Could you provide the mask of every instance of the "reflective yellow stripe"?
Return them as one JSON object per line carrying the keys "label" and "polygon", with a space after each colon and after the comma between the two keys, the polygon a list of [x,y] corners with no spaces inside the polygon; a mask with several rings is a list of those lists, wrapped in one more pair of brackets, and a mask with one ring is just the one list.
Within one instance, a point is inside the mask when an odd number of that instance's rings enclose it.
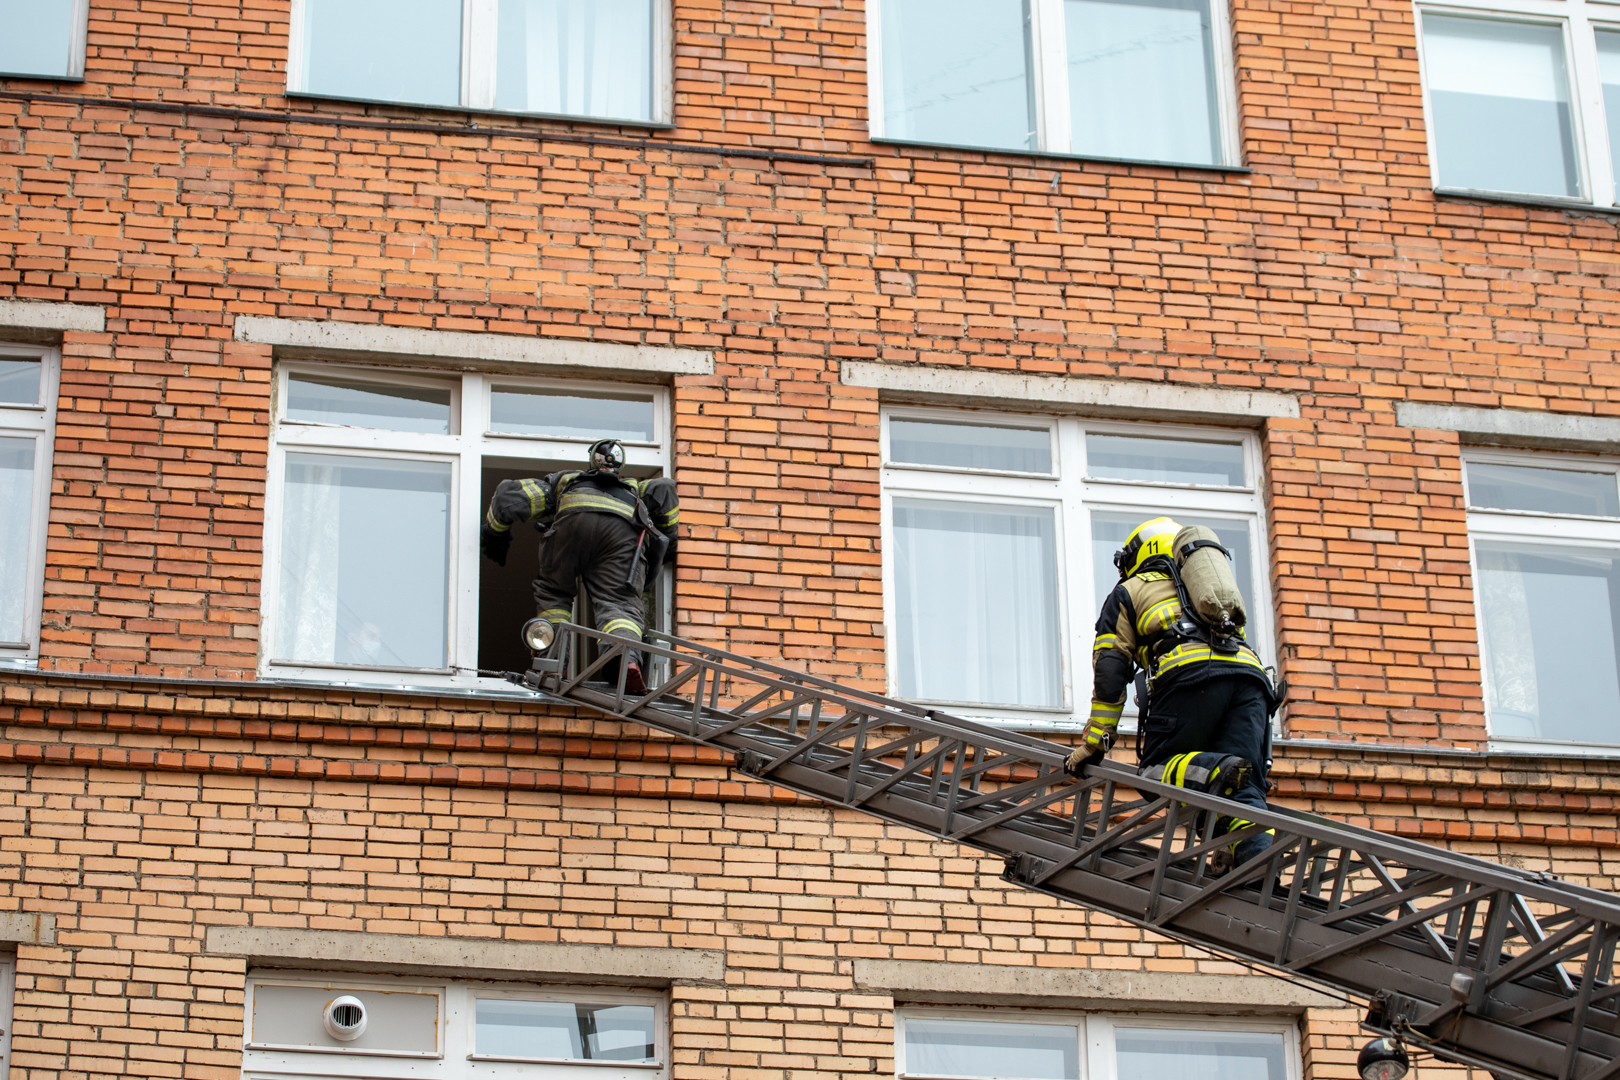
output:
{"label": "reflective yellow stripe", "polygon": [[1247,648],[1241,648],[1235,653],[1219,653],[1204,643],[1185,643],[1165,654],[1160,660],[1155,674],[1156,678],[1171,670],[1193,663],[1215,661],[1245,665],[1263,671],[1264,666],[1257,656]]}
{"label": "reflective yellow stripe", "polygon": [[1178,597],[1171,597],[1152,606],[1138,618],[1137,627],[1139,633],[1144,635],[1167,629],[1174,623],[1181,608]]}
{"label": "reflective yellow stripe", "polygon": [[521,479],[520,484],[521,488],[529,500],[529,517],[531,518],[541,515],[545,509],[545,498],[544,489],[536,479]]}
{"label": "reflective yellow stripe", "polygon": [[500,532],[505,532],[510,530],[511,526],[500,522],[494,515],[493,506],[486,513],[486,522],[493,531]]}
{"label": "reflective yellow stripe", "polygon": [[610,512],[617,514],[627,519],[633,519],[634,515],[633,507],[613,497],[588,491],[575,491],[571,490],[562,496],[559,506],[560,513],[582,510]]}
{"label": "reflective yellow stripe", "polygon": [[1193,759],[1197,756],[1197,752],[1190,752],[1174,756],[1166,762],[1163,775],[1163,782],[1180,787],[1185,785],[1186,772]]}
{"label": "reflective yellow stripe", "polygon": [[1117,724],[1123,712],[1124,702],[1116,703],[1108,703],[1093,700],[1089,719],[1112,727]]}
{"label": "reflective yellow stripe", "polygon": [[1109,633],[1097,635],[1094,645],[1094,652],[1103,651],[1117,647],[1118,643],[1118,635]]}
{"label": "reflective yellow stripe", "polygon": [[617,618],[608,621],[602,628],[602,632],[610,635],[622,630],[630,630],[638,639],[642,633],[640,626],[632,620],[623,618]]}
{"label": "reflective yellow stripe", "polygon": [[663,515],[658,520],[658,524],[663,527],[670,527],[678,523],[680,518],[679,508],[676,508]]}
{"label": "reflective yellow stripe", "polygon": [[538,617],[556,623],[563,623],[570,622],[572,618],[572,610],[568,608],[553,608],[540,611]]}

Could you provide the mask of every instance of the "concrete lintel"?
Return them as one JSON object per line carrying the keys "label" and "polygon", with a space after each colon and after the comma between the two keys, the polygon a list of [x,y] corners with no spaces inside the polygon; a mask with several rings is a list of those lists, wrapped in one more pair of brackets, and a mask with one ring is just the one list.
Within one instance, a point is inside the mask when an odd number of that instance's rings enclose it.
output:
{"label": "concrete lintel", "polygon": [[886,992],[898,1002],[1065,1007],[1077,1009],[1130,1009],[1169,1012],[1271,1013],[1300,1011],[1309,1008],[1341,1006],[1337,1000],[1275,977],[1046,968],[903,961],[855,960],[853,977],[859,989]]}
{"label": "concrete lintel", "polygon": [[238,316],[233,330],[236,341],[271,345],[278,355],[321,357],[333,356],[413,362],[436,361],[466,361],[468,366],[499,370],[536,371],[561,375],[576,374],[603,375],[647,381],[666,381],[674,375],[711,375],[715,369],[712,352],[666,347],[576,341],[565,339],[351,324],[345,322]]}
{"label": "concrete lintel", "polygon": [[30,944],[55,944],[57,939],[55,915],[46,914],[26,913],[0,913],[0,942]]}
{"label": "concrete lintel", "polygon": [[1554,449],[1565,449],[1613,453],[1620,445],[1620,419],[1503,409],[1490,409],[1408,402],[1398,402],[1396,406],[1396,422],[1400,427],[1458,432],[1463,443]]}
{"label": "concrete lintel", "polygon": [[1298,418],[1300,405],[1294,396],[1275,392],[1175,385],[1167,383],[1082,377],[1054,377],[882,363],[847,361],[842,366],[841,380],[845,385],[877,389],[881,400],[935,404],[1065,412],[1110,417],[1171,420],[1259,427],[1269,418]]}
{"label": "concrete lintel", "polygon": [[81,331],[99,333],[105,331],[105,310],[100,306],[19,300],[0,300],[0,329],[59,333],[63,331]]}
{"label": "concrete lintel", "polygon": [[350,971],[498,978],[545,976],[641,985],[720,981],[725,973],[724,955],[717,951],[517,942],[497,939],[439,938],[343,931],[323,931],[246,927],[212,927],[207,930],[205,948],[209,954],[245,957],[252,963],[281,968],[340,968]]}

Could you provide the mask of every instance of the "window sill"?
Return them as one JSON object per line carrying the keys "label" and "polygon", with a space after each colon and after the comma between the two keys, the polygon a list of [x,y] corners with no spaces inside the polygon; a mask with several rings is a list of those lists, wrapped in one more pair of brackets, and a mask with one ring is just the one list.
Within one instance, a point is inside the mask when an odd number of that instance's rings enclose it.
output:
{"label": "window sill", "polygon": [[1116,158],[1081,154],[996,147],[976,146],[897,139],[885,137],[871,137],[873,145],[946,150],[968,153],[977,153],[1090,163],[1146,167],[1172,170],[1244,175],[1252,173],[1252,169],[1241,165],[1203,164],[1128,158]]}
{"label": "window sill", "polygon": [[1605,206],[1582,200],[1575,199],[1440,187],[1432,190],[1438,200],[1496,203],[1557,210],[1586,212],[1611,215],[1620,215],[1620,206]]}
{"label": "window sill", "polygon": [[285,93],[287,100],[301,102],[334,102],[458,114],[482,117],[569,122],[614,128],[630,128],[649,131],[670,131],[676,128],[675,123],[666,121],[590,116],[574,114],[544,113],[474,108],[470,106],[415,102],[321,94],[288,89]]}

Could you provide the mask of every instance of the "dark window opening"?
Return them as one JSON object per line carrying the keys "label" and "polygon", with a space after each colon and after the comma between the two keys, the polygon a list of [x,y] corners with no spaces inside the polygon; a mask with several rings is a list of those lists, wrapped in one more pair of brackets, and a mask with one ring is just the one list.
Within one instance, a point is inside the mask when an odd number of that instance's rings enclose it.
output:
{"label": "dark window opening", "polygon": [[[514,538],[504,568],[486,558],[480,558],[478,666],[482,669],[519,672],[528,668],[531,658],[519,635],[522,625],[537,613],[532,584],[538,571],[540,534],[532,524],[518,524],[513,527]],[[504,480],[543,476],[556,471],[579,468],[578,462],[485,460],[482,471],[480,514],[486,509],[497,485]],[[668,568],[657,580],[649,581],[645,599],[649,627],[667,631],[671,625],[671,575]],[[575,620],[588,625],[590,618],[589,599],[582,592],[575,602]],[[624,474],[643,480],[661,475],[661,470],[629,467]]]}

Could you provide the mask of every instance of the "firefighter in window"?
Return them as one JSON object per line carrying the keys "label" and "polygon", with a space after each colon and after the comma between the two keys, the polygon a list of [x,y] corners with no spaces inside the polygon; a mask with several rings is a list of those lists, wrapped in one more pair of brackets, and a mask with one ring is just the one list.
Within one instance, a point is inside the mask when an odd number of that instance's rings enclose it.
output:
{"label": "firefighter in window", "polygon": [[[577,580],[582,580],[600,632],[641,641],[647,624],[642,593],[663,564],[674,560],[679,511],[675,483],[666,477],[643,481],[621,477],[626,452],[616,440],[603,439],[589,447],[587,470],[556,472],[542,478],[502,481],[494,492],[481,529],[482,553],[504,567],[515,523],[533,520],[541,533],[539,569],[533,586],[539,618],[555,623],[571,621]],[[640,695],[646,691],[638,652],[627,652],[626,692]]]}
{"label": "firefighter in window", "polygon": [[[1072,774],[1103,758],[1112,744],[1134,674],[1138,693],[1140,774],[1151,779],[1216,795],[1263,810],[1266,806],[1270,719],[1286,690],[1275,687],[1257,654],[1244,639],[1245,610],[1225,551],[1212,530],[1197,526],[1185,528],[1161,516],[1139,524],[1113,558],[1121,579],[1105,600],[1095,629],[1093,702],[1082,740],[1065,765]],[[1218,835],[1248,831],[1212,856],[1212,870],[1220,875],[1269,849],[1275,835],[1237,816],[1223,816],[1217,822]]]}

